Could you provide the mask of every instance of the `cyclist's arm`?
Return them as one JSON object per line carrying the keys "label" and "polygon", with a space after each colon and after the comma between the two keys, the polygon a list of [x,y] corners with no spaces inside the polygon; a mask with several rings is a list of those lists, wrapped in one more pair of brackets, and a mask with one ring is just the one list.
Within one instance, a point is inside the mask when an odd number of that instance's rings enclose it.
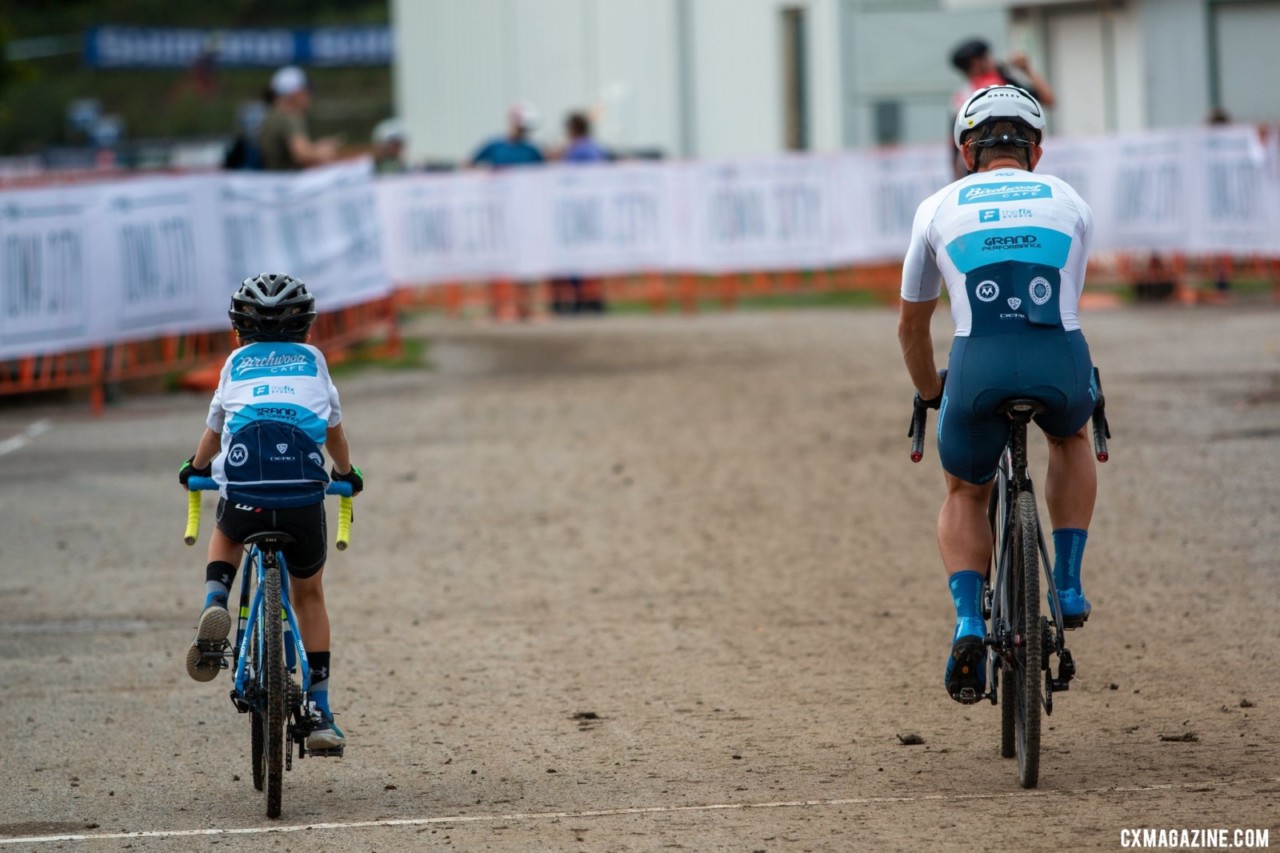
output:
{"label": "cyclist's arm", "polygon": [[326,429],[326,448],[335,468],[339,474],[346,474],[351,472],[351,463],[349,447],[341,422]]}
{"label": "cyclist's arm", "polygon": [[898,334],[905,363],[912,381],[921,398],[925,400],[936,399],[942,393],[942,384],[937,373],[930,327],[932,315],[938,303],[938,298],[921,302],[902,301]]}
{"label": "cyclist's arm", "polygon": [[898,333],[905,363],[914,385],[922,399],[935,399],[941,392],[941,384],[937,376],[930,326],[930,322],[941,293],[941,276],[930,235],[933,217],[946,190],[929,198],[918,208],[913,224],[912,235],[903,266],[900,318]]}
{"label": "cyclist's arm", "polygon": [[196,468],[204,468],[210,464],[221,448],[221,434],[207,427],[199,442],[192,464]]}

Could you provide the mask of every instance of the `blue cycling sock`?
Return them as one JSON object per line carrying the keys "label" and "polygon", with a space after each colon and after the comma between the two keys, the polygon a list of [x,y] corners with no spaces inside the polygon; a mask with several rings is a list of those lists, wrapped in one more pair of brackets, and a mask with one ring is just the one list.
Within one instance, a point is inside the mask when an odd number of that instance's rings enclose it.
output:
{"label": "blue cycling sock", "polygon": [[1081,579],[1081,570],[1082,560],[1088,534],[1085,530],[1073,528],[1054,529],[1052,534],[1055,555],[1053,574],[1055,586],[1059,591],[1072,591],[1078,594],[1082,592]]}
{"label": "blue cycling sock", "polygon": [[206,595],[204,607],[217,606],[226,608],[231,584],[234,580],[237,570],[234,565],[223,561],[213,561],[208,564],[206,570]]}
{"label": "blue cycling sock", "polygon": [[957,637],[962,634],[983,633],[982,598],[984,576],[975,570],[965,570],[949,576],[949,584],[957,617]]}

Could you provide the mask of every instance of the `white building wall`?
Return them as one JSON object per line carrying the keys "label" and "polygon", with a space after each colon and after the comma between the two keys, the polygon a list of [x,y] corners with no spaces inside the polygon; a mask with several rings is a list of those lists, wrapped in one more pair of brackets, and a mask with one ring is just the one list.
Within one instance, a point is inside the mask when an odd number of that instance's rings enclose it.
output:
{"label": "white building wall", "polygon": [[408,128],[410,159],[462,160],[470,156],[483,140],[505,132],[505,116],[508,106],[524,99],[535,105],[543,119],[533,141],[548,147],[563,144],[563,119],[570,110],[591,108],[598,117],[598,136],[607,144],[628,149],[655,148],[674,154],[680,141],[677,75],[675,0],[392,0],[391,15],[396,37],[395,103]]}
{"label": "white building wall", "polygon": [[1145,43],[1147,104],[1147,119],[1150,127],[1175,127],[1202,124],[1210,108],[1209,86],[1210,68],[1207,28],[1208,24],[1206,0],[1146,0],[1142,4],[1142,32]]}
{"label": "white building wall", "polygon": [[944,10],[939,2],[894,2],[890,0],[844,0],[842,21],[844,142],[849,147],[872,146],[878,142],[877,103],[896,103],[900,114],[901,142],[935,142],[945,147],[955,92],[966,82],[950,63],[950,54],[959,43],[975,36],[989,41],[997,57],[1004,58],[1011,50],[1006,14],[1000,9]]}
{"label": "white building wall", "polygon": [[[603,143],[626,150],[657,149],[670,156],[718,157],[775,153],[784,147],[782,12],[788,8],[805,8],[808,135],[811,149],[836,149],[842,141],[838,0],[392,0],[392,21],[396,31],[396,105],[408,126],[410,158],[463,159],[471,154],[482,139],[503,132],[506,106],[524,98],[535,104],[544,118],[535,142],[560,145],[562,119],[570,109],[597,108],[597,134]],[[689,66],[682,65],[681,26],[688,26]]]}
{"label": "white building wall", "polygon": [[1275,122],[1280,120],[1280,2],[1256,2],[1247,4],[1224,4],[1215,7],[1216,50],[1221,104],[1234,121]]}
{"label": "white building wall", "polygon": [[688,0],[693,33],[692,88],[694,149],[699,156],[720,157],[774,153],[785,148],[785,121],[783,51],[783,11],[789,9],[806,10],[806,65],[808,136],[811,150],[832,150],[841,145],[838,3],[834,0]]}

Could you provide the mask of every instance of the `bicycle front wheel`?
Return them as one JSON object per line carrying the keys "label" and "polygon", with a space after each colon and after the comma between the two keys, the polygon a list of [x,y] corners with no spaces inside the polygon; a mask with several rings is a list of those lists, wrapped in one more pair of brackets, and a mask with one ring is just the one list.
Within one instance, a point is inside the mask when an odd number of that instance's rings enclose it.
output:
{"label": "bicycle front wheel", "polygon": [[1039,524],[1034,495],[1029,490],[1018,494],[1016,539],[1014,555],[1020,564],[1012,575],[1020,588],[1013,597],[1014,611],[1015,650],[1013,672],[1014,708],[1016,743],[1020,785],[1025,788],[1035,788],[1038,782],[1042,696],[1042,666],[1043,658],[1040,607]]}
{"label": "bicycle front wheel", "polygon": [[266,816],[270,818],[279,818],[281,810],[285,738],[287,681],[283,645],[281,589],[281,569],[275,560],[269,560],[266,568],[263,592],[263,610],[259,617],[264,635],[264,656],[261,673],[262,681],[265,688],[266,706],[264,715],[265,733]]}

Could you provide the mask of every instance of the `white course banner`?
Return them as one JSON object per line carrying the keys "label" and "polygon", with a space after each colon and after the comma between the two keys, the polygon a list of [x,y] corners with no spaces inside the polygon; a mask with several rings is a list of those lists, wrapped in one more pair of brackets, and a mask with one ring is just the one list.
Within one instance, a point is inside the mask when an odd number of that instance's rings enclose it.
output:
{"label": "white course banner", "polygon": [[322,312],[388,295],[393,287],[385,266],[381,224],[375,208],[371,162],[364,160],[298,175],[211,175],[145,178],[56,188],[0,192],[0,358],[61,352],[176,333],[227,329],[230,297],[243,277],[265,271],[287,271],[304,279],[315,292]]}
{"label": "white course banner", "polygon": [[698,163],[674,167],[682,174],[678,210],[688,211],[688,222],[679,224],[680,242],[668,268],[710,273],[723,273],[759,270],[815,268],[832,265],[841,254],[844,232],[839,216],[838,194],[843,190],[836,179],[838,173],[836,157],[795,157],[723,163]]}
{"label": "white course banner", "polygon": [[31,353],[64,351],[108,338],[111,294],[95,286],[93,272],[98,248],[93,245],[95,225],[106,217],[102,193],[79,187],[5,193],[0,204],[0,249],[3,253],[0,277],[0,359]]}
{"label": "white course banner", "polygon": [[222,235],[218,280],[228,301],[234,286],[246,277],[263,272],[286,272],[303,280],[316,296],[318,311],[330,311],[390,294],[392,285],[385,260],[384,231],[373,182],[371,160],[362,160],[293,175],[237,173],[218,177],[221,185],[216,209],[222,226],[211,233]]}
{"label": "white course banner", "polygon": [[[52,353],[171,333],[224,329],[230,293],[245,276],[281,270],[306,280],[323,312],[385,296],[394,286],[500,279],[516,280],[658,272],[723,273],[832,267],[863,262],[894,262],[903,256],[917,205],[951,179],[945,144],[813,156],[784,156],[739,161],[561,165],[504,171],[409,175],[375,180],[368,158],[299,174],[226,173],[133,179],[60,188],[0,190],[0,358]],[[1038,171],[1059,176],[1075,187],[1094,210],[1094,250],[1280,256],[1280,141],[1249,126],[1171,130],[1101,138],[1049,139]]]}

